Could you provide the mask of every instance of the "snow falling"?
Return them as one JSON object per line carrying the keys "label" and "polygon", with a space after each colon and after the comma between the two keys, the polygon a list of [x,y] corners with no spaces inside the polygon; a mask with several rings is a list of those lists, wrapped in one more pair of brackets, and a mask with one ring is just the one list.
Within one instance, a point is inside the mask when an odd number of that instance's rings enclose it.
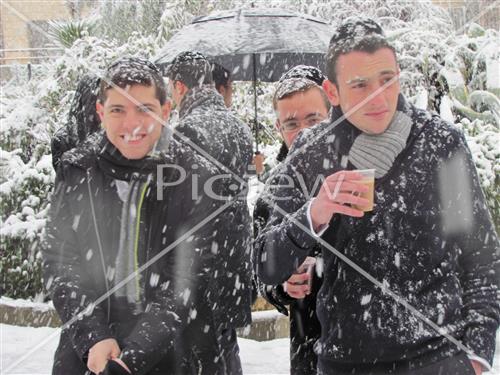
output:
{"label": "snow falling", "polygon": [[[45,240],[45,227],[49,208],[48,199],[55,178],[49,146],[52,135],[66,120],[78,77],[87,72],[101,72],[110,62],[123,55],[135,55],[155,59],[172,33],[190,22],[198,10],[181,1],[173,1],[170,5],[156,13],[158,19],[151,17],[151,25],[144,25],[145,32],[139,30],[140,19],[130,22],[135,29],[127,34],[120,16],[110,18],[108,30],[101,24],[100,35],[85,31],[82,37],[53,61],[34,66],[35,75],[27,81],[24,66],[13,66],[11,80],[2,83],[0,126],[0,197],[2,203],[0,237],[3,251],[1,260],[2,280],[0,304],[17,308],[28,307],[38,311],[48,311],[54,308],[42,289],[39,243]],[[281,6],[322,18],[333,24],[351,14],[364,14],[379,19],[396,48],[402,72],[400,77],[402,90],[409,101],[418,107],[436,113],[462,131],[470,149],[491,214],[498,224],[500,191],[498,177],[500,173],[500,51],[498,31],[472,23],[455,35],[452,23],[445,11],[426,2],[415,3],[412,10],[402,2],[386,6],[380,1],[355,1],[333,7],[328,2],[300,0],[291,5],[284,1],[266,2],[266,6]],[[15,373],[50,373],[58,336],[57,329],[46,327],[38,328],[1,324],[2,366],[8,366],[51,334],[55,336],[15,369]],[[468,229],[462,226],[473,216],[476,204],[470,195],[460,193],[468,191],[462,154],[450,161],[452,173],[440,174],[441,224],[452,234]],[[240,343],[243,370],[245,374],[285,374],[290,372],[289,356],[290,340],[286,338],[259,342],[241,338]],[[275,115],[271,103],[275,86],[271,83],[257,82],[258,119],[260,126],[259,149],[266,156],[265,165],[268,171],[275,167],[280,141],[274,129]],[[233,110],[245,123],[254,124],[253,87],[249,82],[234,82]],[[362,290],[356,302],[364,308],[363,322],[381,327],[391,323],[371,314],[370,308],[379,298]],[[406,249],[392,249],[385,263],[392,273],[408,267],[405,256]],[[393,223],[386,223],[385,228],[367,235],[366,242],[375,245],[399,235]],[[248,208],[252,212],[257,198],[264,187],[255,177],[249,181]],[[241,65],[232,69],[232,74],[249,74],[253,66],[252,54],[244,54]],[[446,321],[444,302],[440,296],[433,312],[439,326]],[[185,306],[189,305],[192,292],[191,287],[175,285],[176,290]],[[125,136],[125,141],[132,141],[143,128],[150,134],[155,124],[144,124]],[[413,206],[400,198],[390,209],[407,214]],[[235,294],[244,287],[242,279],[234,278],[234,284],[219,292]],[[500,373],[500,336],[497,336],[497,350],[492,374]],[[274,56],[263,53],[257,56],[257,64],[264,69]],[[75,231],[82,228],[80,213],[75,213],[68,224]],[[94,261],[100,254],[98,249],[87,248],[84,261]],[[155,288],[160,280],[160,274],[152,271],[146,283]],[[209,248],[213,256],[222,253],[223,244],[213,242]],[[112,266],[105,270],[107,281],[113,281],[116,272]],[[425,183],[426,181],[393,181],[399,185]],[[178,113],[173,112],[168,125],[174,126],[178,120]],[[189,319],[196,319],[200,314],[195,308],[189,311]],[[449,202],[456,194],[460,195],[460,206]],[[239,1],[228,1],[228,5],[248,7]],[[164,291],[175,288],[166,283],[159,286]],[[422,324],[418,320],[410,320],[407,327]],[[323,263],[317,263],[316,272],[322,274]],[[101,4],[96,14],[104,13],[106,4]],[[210,7],[220,11],[218,2],[211,2]],[[324,158],[323,167],[328,169],[331,160]],[[419,334],[428,334],[427,327],[422,325]],[[136,4],[147,15],[146,5]],[[388,289],[396,287],[383,279]],[[415,240],[425,234],[413,233]],[[419,249],[411,249],[419,259]],[[402,313],[394,306],[394,316]],[[444,240],[438,247],[445,248],[447,244]],[[165,225],[160,232],[169,233]],[[385,199],[380,193],[375,199]],[[96,306],[90,303],[88,312]],[[277,312],[268,313],[274,319]],[[68,191],[78,187],[68,186]]]}

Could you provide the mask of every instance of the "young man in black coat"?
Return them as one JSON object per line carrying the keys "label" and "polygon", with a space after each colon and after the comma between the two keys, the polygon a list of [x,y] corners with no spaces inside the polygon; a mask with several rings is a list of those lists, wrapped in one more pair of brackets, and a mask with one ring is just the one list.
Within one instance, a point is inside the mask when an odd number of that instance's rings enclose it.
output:
{"label": "young man in black coat", "polygon": [[246,200],[247,190],[247,172],[252,159],[252,136],[249,128],[227,109],[222,97],[214,88],[212,78],[212,66],[202,54],[195,52],[183,52],[176,57],[167,69],[167,75],[173,99],[179,111],[179,122],[175,129],[175,136],[188,144],[197,153],[205,157],[222,171],[228,179],[223,183],[224,193],[233,204],[214,223],[218,228],[218,236],[224,238],[212,249],[220,263],[220,272],[214,275],[219,286],[218,293],[220,302],[214,315],[214,323],[218,328],[216,333],[232,346],[233,359],[229,366],[233,375],[241,372],[235,329],[251,324],[252,267],[251,262],[251,220]]}
{"label": "young man in black coat", "polygon": [[[321,258],[316,269],[313,265],[310,272],[306,271],[304,265],[283,284],[275,285],[265,285],[256,279],[260,294],[281,312],[286,315],[290,315],[290,371],[291,375],[310,374],[316,374],[317,358],[313,350],[313,345],[320,336],[320,324],[316,317],[316,297],[322,281],[321,268]],[[316,125],[327,118],[330,104],[321,86],[325,77],[318,68],[302,65],[293,68],[282,76],[277,85],[273,101],[273,107],[277,115],[276,128],[283,140],[279,162],[285,159],[289,148],[301,130]],[[270,171],[266,181],[266,186],[256,202],[253,215],[254,221],[254,236],[257,237],[260,231],[266,224],[273,208],[268,204],[269,187],[278,182],[280,166],[278,165]],[[317,245],[311,252],[309,261],[314,261],[321,251]],[[289,305],[289,312],[286,306]]]}
{"label": "young man in black coat", "polygon": [[220,241],[214,223],[220,210],[224,207],[217,181],[209,180],[220,172],[209,163],[172,138],[159,153],[157,143],[170,110],[170,103],[166,98],[166,87],[157,68],[147,60],[127,58],[112,64],[101,81],[97,109],[105,131],[94,134],[80,146],[64,155],[57,175],[47,227],[47,239],[43,250],[44,280],[63,324],[59,345],[55,353],[53,374],[134,374],[192,374],[203,373],[228,374],[226,359],[228,351],[226,343],[215,335],[217,328],[214,321],[220,299],[213,274],[221,271],[216,268],[220,262],[213,249]]}
{"label": "young man in black coat", "polygon": [[90,74],[82,77],[79,81],[76,88],[74,97],[71,103],[67,122],[55,132],[51,140],[51,151],[53,168],[57,171],[64,153],[76,147],[85,141],[88,136],[100,130],[100,120],[97,114],[95,105],[97,98],[99,89],[100,81],[99,77]]}
{"label": "young man in black coat", "polygon": [[[495,349],[495,337],[500,318],[498,293],[500,268],[498,238],[491,220],[470,151],[460,130],[436,116],[408,104],[400,93],[396,53],[375,21],[359,19],[348,20],[339,27],[332,37],[327,57],[327,79],[323,86],[333,106],[331,120],[304,131],[295,142],[284,165],[279,185],[273,189],[273,214],[257,240],[257,269],[262,281],[273,284],[285,281],[319,241],[323,248],[324,280],[316,302],[322,333],[316,347],[319,374],[480,374],[491,366]],[[359,196],[370,190],[361,181],[360,169],[375,169],[375,207],[366,213],[355,207],[368,205],[368,200]]]}

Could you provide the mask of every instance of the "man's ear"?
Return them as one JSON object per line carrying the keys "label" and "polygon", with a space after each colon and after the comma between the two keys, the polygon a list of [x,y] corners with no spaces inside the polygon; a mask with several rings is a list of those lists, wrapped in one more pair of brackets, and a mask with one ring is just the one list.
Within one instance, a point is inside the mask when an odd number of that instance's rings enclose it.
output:
{"label": "man's ear", "polygon": [[278,118],[277,120],[276,118],[275,124],[275,128],[278,133],[283,140],[284,138],[282,132],[281,125]]}
{"label": "man's ear", "polygon": [[340,103],[339,95],[337,85],[331,82],[331,81],[327,79],[323,82],[322,86],[324,91],[328,98],[328,99],[333,106],[338,106]]}
{"label": "man's ear", "polygon": [[188,90],[188,88],[183,82],[179,81],[175,81],[174,84],[174,88],[177,92],[179,95],[184,96],[185,94]]}
{"label": "man's ear", "polygon": [[167,121],[168,121],[172,107],[172,103],[170,100],[166,100],[162,107],[162,118],[164,123],[162,124],[165,126]]}
{"label": "man's ear", "polygon": [[225,86],[224,85],[220,85],[217,89],[218,92],[224,97],[225,97],[226,91],[227,90]]}
{"label": "man's ear", "polygon": [[104,107],[99,100],[96,103],[96,111],[100,119],[102,127],[103,125],[104,127]]}

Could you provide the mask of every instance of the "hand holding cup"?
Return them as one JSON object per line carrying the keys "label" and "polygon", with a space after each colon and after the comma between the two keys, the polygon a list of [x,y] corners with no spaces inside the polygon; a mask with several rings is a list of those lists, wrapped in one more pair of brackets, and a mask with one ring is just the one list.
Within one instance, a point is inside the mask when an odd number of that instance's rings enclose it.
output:
{"label": "hand holding cup", "polygon": [[[370,203],[373,207],[373,190],[364,182],[368,180],[365,175],[359,171],[354,170],[352,171],[339,171],[327,177],[323,183],[318,194],[314,199],[311,205],[311,218],[314,229],[317,230],[322,226],[328,224],[332,217],[336,213],[353,217],[362,217],[364,214],[364,210],[370,208]],[[368,196],[371,189],[371,200],[364,197]]]}

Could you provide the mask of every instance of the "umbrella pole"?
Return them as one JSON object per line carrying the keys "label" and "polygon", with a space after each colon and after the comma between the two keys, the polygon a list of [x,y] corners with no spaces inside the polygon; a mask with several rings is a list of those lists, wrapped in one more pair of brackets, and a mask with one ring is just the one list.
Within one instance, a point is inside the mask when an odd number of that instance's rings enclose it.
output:
{"label": "umbrella pole", "polygon": [[256,146],[255,147],[255,153],[258,154],[259,152],[258,142],[259,128],[258,123],[257,102],[257,88],[256,59],[256,54],[254,53],[252,54],[253,62],[253,80],[254,102],[254,124],[255,142]]}

